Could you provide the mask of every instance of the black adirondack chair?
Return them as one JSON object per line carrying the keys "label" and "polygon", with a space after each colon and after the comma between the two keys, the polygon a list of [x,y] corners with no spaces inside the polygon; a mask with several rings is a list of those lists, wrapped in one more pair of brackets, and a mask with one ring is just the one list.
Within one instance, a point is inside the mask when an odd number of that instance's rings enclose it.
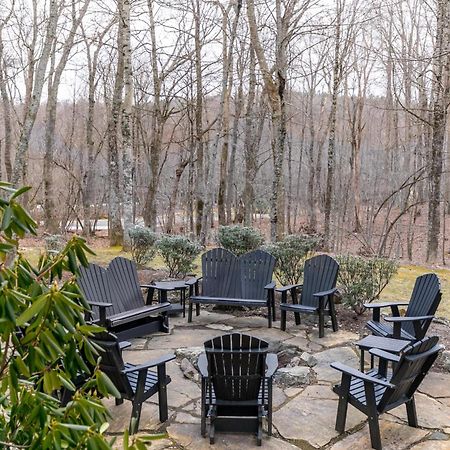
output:
{"label": "black adirondack chair", "polygon": [[[330,315],[333,331],[337,331],[338,327],[333,297],[336,291],[336,286],[339,264],[331,257],[327,255],[319,255],[309,259],[305,262],[304,273],[304,281],[302,285],[290,285],[281,287],[276,289],[282,295],[280,307],[281,311],[281,330],[286,331],[286,312],[294,312],[296,325],[300,324],[300,313],[315,314],[319,316],[319,337],[324,337],[325,317]],[[287,304],[287,292],[291,293],[292,304]],[[297,290],[300,290],[301,294],[299,303],[297,296]]]}
{"label": "black adirondack chair", "polygon": [[[441,299],[441,290],[439,278],[436,274],[430,273],[417,277],[409,303],[405,302],[395,302],[373,303],[365,304],[364,306],[373,310],[373,315],[372,320],[368,321],[366,325],[369,330],[375,335],[413,341],[421,339],[425,336],[428,329],[433,319]],[[380,310],[386,307],[391,307],[392,317],[386,317],[381,322]],[[399,306],[407,306],[405,317],[400,317]]]}
{"label": "black adirondack chair", "polygon": [[262,424],[265,417],[268,422],[268,434],[272,435],[272,378],[278,366],[277,354],[267,354],[268,342],[244,334],[234,333],[217,337],[204,343],[206,352],[201,354],[198,361],[198,365],[202,379],[202,391],[201,408],[202,412],[201,427],[201,436],[206,437],[206,427],[208,421],[210,443],[214,445],[215,431],[251,432],[256,433],[258,446],[262,444]]}
{"label": "black adirondack chair", "polygon": [[[102,335],[97,336],[91,340],[98,345],[101,358],[100,364],[100,368],[112,381],[121,395],[121,399],[116,399],[116,405],[122,403],[124,398],[132,402],[132,411],[129,429],[131,434],[136,433],[139,427],[140,416],[143,402],[158,392],[159,416],[160,422],[165,422],[168,417],[167,392],[167,386],[171,381],[170,377],[166,374],[166,363],[176,358],[175,355],[171,354],[137,365],[124,362],[122,356],[123,343],[119,343],[116,336],[109,333],[102,333]],[[157,370],[149,370],[153,368]]]}
{"label": "black adirondack chair", "polygon": [[[370,349],[371,354],[379,358],[379,367],[372,369],[365,373],[359,371],[338,362],[332,363],[331,366],[342,373],[341,384],[334,387],[334,391],[339,395],[339,401],[335,429],[340,432],[344,432],[348,405],[349,403],[368,416],[371,442],[372,447],[378,450],[382,448],[378,419],[379,415],[405,403],[407,412],[408,422],[413,428],[418,426],[414,397],[415,392],[421,383],[443,347],[438,344],[438,337],[427,337],[407,347],[404,352],[399,356],[377,349]],[[389,374],[387,370],[388,362],[393,362],[395,366],[393,373]]]}
{"label": "black adirondack chair", "polygon": [[114,333],[121,339],[127,339],[144,335],[156,331],[169,332],[167,311],[171,309],[171,303],[145,304],[141,288],[150,288],[150,285],[139,285],[136,267],[133,261],[121,257],[114,258],[106,269],[92,263],[87,267],[80,267],[80,275],[78,279],[79,286],[86,300],[91,306],[92,310],[91,319]]}
{"label": "black adirondack chair", "polygon": [[[193,305],[196,304],[196,315],[200,315],[200,304],[216,304],[232,306],[267,307],[268,311],[268,326],[272,327],[272,320],[275,320],[275,311],[274,294],[275,284],[272,280],[273,271],[275,266],[275,258],[268,253],[260,250],[253,251],[243,255],[238,258],[232,253],[222,248],[217,248],[208,251],[202,255],[202,277],[193,279],[186,282],[190,287],[189,298],[189,308],[188,321],[192,322]],[[199,295],[199,280],[202,280],[202,293]]]}

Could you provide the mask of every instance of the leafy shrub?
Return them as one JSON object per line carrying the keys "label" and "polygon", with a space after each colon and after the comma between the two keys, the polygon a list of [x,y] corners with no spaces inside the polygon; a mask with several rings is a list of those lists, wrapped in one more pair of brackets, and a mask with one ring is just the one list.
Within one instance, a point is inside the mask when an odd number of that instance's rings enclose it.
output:
{"label": "leafy shrub", "polygon": [[183,277],[194,268],[194,261],[201,251],[201,246],[197,243],[192,241],[186,237],[174,235],[164,235],[156,243],[157,251],[162,258],[169,271],[169,277]]}
{"label": "leafy shrub", "polygon": [[245,227],[237,225],[233,225],[231,226],[222,226],[219,228],[218,237],[219,244],[224,248],[232,252],[238,256],[258,248],[263,244],[264,240],[259,231],[251,227]]}
{"label": "leafy shrub", "polygon": [[[95,333],[101,331],[99,327],[84,323],[84,312],[87,307],[72,276],[77,273],[79,264],[87,265],[86,252],[90,252],[83,239],[76,236],[70,239],[60,252],[48,252],[41,256],[36,266],[16,251],[20,240],[28,233],[35,234],[36,224],[16,200],[27,188],[15,191],[6,183],[0,182],[0,187],[10,193],[9,199],[0,199],[0,258],[3,262],[0,269],[0,397],[0,440],[2,447],[39,449],[60,448],[90,448],[107,449],[112,447],[103,434],[107,427],[108,412],[99,397],[118,393],[108,377],[97,369],[97,352],[88,339]],[[66,406],[61,405],[56,395],[63,387],[73,392],[73,400]],[[87,381],[76,387],[73,382],[81,374]],[[86,359],[95,369],[91,371],[85,364]]]}
{"label": "leafy shrub", "polygon": [[128,231],[130,237],[131,243],[131,252],[133,260],[138,264],[144,264],[148,262],[153,259],[156,254],[156,249],[155,244],[158,237],[156,233],[149,228],[140,226],[135,226]]}
{"label": "leafy shrub", "polygon": [[264,249],[276,257],[277,261],[275,269],[275,275],[282,285],[297,284],[300,282],[303,272],[305,260],[317,249],[321,242],[320,238],[316,236],[302,235],[288,235],[282,240],[275,243],[266,245]]}
{"label": "leafy shrub", "polygon": [[358,314],[362,314],[365,310],[363,304],[372,302],[373,300],[377,299],[392,277],[397,272],[398,266],[395,261],[378,257],[366,258],[348,255],[341,255],[337,257],[340,266],[338,281],[342,289],[342,299],[343,303],[349,306]]}
{"label": "leafy shrub", "polygon": [[62,250],[65,246],[67,242],[67,240],[62,235],[58,234],[53,234],[55,235],[48,235],[44,237],[44,240],[46,251],[51,252],[58,252]]}

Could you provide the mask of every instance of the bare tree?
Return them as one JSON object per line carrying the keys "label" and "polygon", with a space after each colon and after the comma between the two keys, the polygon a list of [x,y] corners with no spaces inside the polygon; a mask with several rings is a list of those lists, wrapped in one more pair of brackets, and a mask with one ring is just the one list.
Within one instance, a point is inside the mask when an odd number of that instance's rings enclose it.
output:
{"label": "bare tree", "polygon": [[[71,11],[71,18],[72,22],[67,36],[64,36],[64,42],[59,50],[56,49],[59,45],[58,40],[54,39],[50,60],[50,72],[47,77],[47,83],[48,89],[47,93],[46,116],[45,141],[45,147],[43,165],[44,197],[44,223],[46,230],[50,233],[57,233],[59,226],[59,221],[56,214],[54,185],[53,176],[53,166],[57,107],[58,93],[62,75],[67,63],[74,44],[75,35],[88,8],[90,0],[85,0],[82,7],[78,13],[76,9],[78,2],[74,0],[70,3]],[[58,64],[55,60],[58,53],[60,57]]]}
{"label": "bare tree", "polygon": [[449,53],[450,45],[449,22],[450,18],[448,1],[440,0],[437,3],[437,22],[434,55],[434,64],[433,91],[432,95],[434,100],[432,123],[432,137],[429,167],[430,186],[428,220],[427,261],[436,262],[438,255],[438,247],[440,231],[441,191],[441,182],[443,162],[443,148],[444,144],[448,110],[450,87],[449,75],[450,73],[450,57]]}
{"label": "bare tree", "polygon": [[[11,180],[13,185],[18,185],[22,180],[26,164],[26,158],[31,134],[40,104],[41,96],[45,81],[45,76],[53,45],[56,38],[56,32],[58,20],[61,8],[61,3],[57,0],[49,0],[49,7],[48,18],[46,21],[44,42],[39,56],[35,54],[36,48],[35,36],[29,48],[31,58],[37,59],[37,65],[33,73],[30,73],[27,81],[30,94],[30,101],[25,110],[19,141],[17,147],[14,165]],[[37,0],[32,0],[34,14],[37,15]],[[36,33],[38,25],[35,20],[33,26]]]}
{"label": "bare tree", "polygon": [[[269,66],[259,34],[256,18],[254,0],[247,0],[247,12],[251,41],[261,72],[265,90],[271,110],[273,170],[273,177],[271,197],[271,237],[273,241],[281,237],[284,231],[284,225],[283,221],[284,215],[282,206],[283,202],[283,178],[282,169],[285,151],[286,131],[286,110],[285,93],[287,78],[287,50],[289,42],[292,38],[301,19],[308,7],[310,2],[306,1],[301,4],[296,0],[283,1],[279,0],[275,1],[275,24],[276,28],[275,45],[275,67],[273,72]],[[271,75],[274,71],[275,76]]]}

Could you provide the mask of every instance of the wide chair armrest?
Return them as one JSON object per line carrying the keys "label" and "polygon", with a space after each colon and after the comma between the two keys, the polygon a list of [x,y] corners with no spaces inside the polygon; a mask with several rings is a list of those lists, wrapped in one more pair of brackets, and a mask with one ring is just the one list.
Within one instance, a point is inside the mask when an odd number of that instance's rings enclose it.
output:
{"label": "wide chair armrest", "polygon": [[189,297],[191,297],[195,295],[199,295],[199,281],[203,278],[201,277],[195,277],[185,281],[186,286],[189,288],[189,294],[188,292]]}
{"label": "wide chair armrest", "polygon": [[403,323],[413,322],[414,330],[414,338],[418,339],[422,339],[424,336],[424,330],[421,326],[422,322],[425,321],[431,322],[435,317],[432,315],[425,316],[403,317],[385,317],[385,321],[393,323],[393,332],[394,338],[401,338],[401,327]]}
{"label": "wide chair armrest", "polygon": [[119,344],[120,351],[121,350],[128,348],[132,345],[131,342],[127,341],[120,341]]}
{"label": "wide chair armrest", "polygon": [[315,293],[313,293],[313,297],[324,297],[332,295],[336,293],[337,292],[337,288],[333,288],[328,290]]}
{"label": "wide chair armrest", "polygon": [[122,370],[122,373],[127,374],[127,373],[136,372],[141,372],[139,371],[150,369],[148,368],[164,365],[168,362],[175,359],[175,355],[173,354],[169,354],[153,360],[151,360],[142,364],[127,368],[127,369]]}
{"label": "wide chair armrest", "polygon": [[410,303],[406,302],[380,302],[378,303],[366,303],[365,302],[364,307],[368,309],[379,308],[383,308],[395,306],[406,306]]}
{"label": "wide chair armrest", "polygon": [[87,301],[87,303],[91,306],[96,306],[101,308],[104,307],[104,308],[113,306],[112,303],[105,302]]}
{"label": "wide chair armrest", "polygon": [[[87,301],[87,302],[91,307],[94,306],[99,308],[99,324],[103,326],[106,324],[106,308],[114,306],[111,304],[113,303],[105,302]],[[91,317],[89,313],[89,318]]]}
{"label": "wide chair armrest", "polygon": [[199,282],[202,278],[203,277],[195,277],[187,280],[185,280],[185,284],[188,286],[192,286]]}
{"label": "wide chair armrest", "polygon": [[272,281],[269,283],[265,286],[264,285],[264,289],[268,290],[272,290],[275,289],[276,285],[277,284],[273,281]]}
{"label": "wide chair armrest", "polygon": [[383,318],[388,322],[411,322],[428,320],[432,320],[434,319],[434,315],[426,315],[428,316],[424,316],[404,317],[387,317]]}
{"label": "wide chair armrest", "polygon": [[303,284],[294,284],[292,285],[287,285],[276,288],[276,292],[280,292],[280,293],[288,291],[294,289],[301,289],[303,286]]}
{"label": "wide chair armrest", "polygon": [[365,303],[364,306],[365,308],[373,310],[373,315],[372,320],[379,323],[381,318],[380,313],[380,309],[390,307],[392,315],[398,317],[400,317],[399,306],[406,306],[409,304],[406,302],[381,302],[379,303]]}
{"label": "wide chair armrest", "polygon": [[278,359],[277,354],[273,353],[268,353],[266,357],[266,370],[265,374],[266,378],[271,378],[274,374],[278,368]]}
{"label": "wide chair armrest", "polygon": [[202,377],[204,378],[208,377],[208,367],[206,353],[201,353],[199,356],[197,364],[198,368],[199,371]]}
{"label": "wide chair armrest", "polygon": [[392,353],[382,350],[375,348],[371,348],[373,349],[369,349],[369,353],[372,355],[387,361],[394,362],[399,362],[401,357]]}
{"label": "wide chair armrest", "polygon": [[393,388],[396,386],[384,380],[376,378],[372,376],[365,374],[362,372],[339,362],[331,362],[331,367],[345,374],[362,380],[366,382],[383,386],[389,388]]}

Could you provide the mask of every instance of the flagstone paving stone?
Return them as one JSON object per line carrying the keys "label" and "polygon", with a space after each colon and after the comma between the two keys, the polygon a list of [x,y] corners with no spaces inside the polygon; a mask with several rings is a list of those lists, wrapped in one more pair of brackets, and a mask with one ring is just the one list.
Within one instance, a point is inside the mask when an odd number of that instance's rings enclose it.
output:
{"label": "flagstone paving stone", "polygon": [[[151,450],[162,450],[175,449],[177,448],[173,442],[171,440],[167,439],[156,439],[151,441]],[[122,436],[118,436],[113,446],[113,450],[123,450],[124,448],[123,441],[123,437]],[[143,436],[147,435],[145,434],[147,433],[138,433],[137,437],[138,436],[142,435]]]}
{"label": "flagstone paving stone", "polygon": [[358,356],[352,348],[347,346],[348,347],[339,347],[333,348],[317,353],[314,355],[317,360],[317,365],[312,369],[316,372],[318,380],[333,383],[338,382],[341,378],[341,373],[334,369],[330,365],[331,363],[337,361],[350,366],[354,368],[358,368],[359,360]]}
{"label": "flagstone paving stone", "polygon": [[[198,425],[182,424],[171,424],[167,430],[169,438],[176,442],[184,449],[207,450],[220,450],[224,449],[235,450],[255,449],[256,445],[256,438],[250,434],[228,433],[216,433],[216,439],[213,448],[209,443],[209,439],[201,437]],[[275,437],[269,437],[264,434],[262,446],[265,450],[298,450],[298,447]]]}
{"label": "flagstone paving stone", "polygon": [[419,391],[435,398],[439,398],[443,397],[450,398],[450,374],[439,373],[435,372],[429,372],[425,378],[419,388]]}
{"label": "flagstone paving stone", "polygon": [[[407,449],[413,444],[424,438],[429,432],[420,429],[411,427],[393,422],[384,420],[380,420],[380,431],[383,450],[400,450]],[[370,440],[370,435],[367,423],[361,430],[348,436],[331,446],[330,450],[367,449],[371,449]]]}
{"label": "flagstone paving stone", "polygon": [[320,345],[324,347],[329,348],[340,346],[358,341],[360,338],[359,334],[356,334],[352,332],[343,330],[339,330],[338,332],[333,332],[330,330],[326,330],[325,336],[323,338],[319,338],[319,334],[317,330],[313,330],[309,335],[310,342]]}
{"label": "flagstone paving stone", "polygon": [[214,338],[219,334],[217,330],[202,328],[195,329],[192,333],[187,332],[185,328],[181,327],[173,329],[172,333],[149,339],[148,346],[149,350],[165,348],[163,349],[176,349],[182,347],[193,347],[201,345],[207,340]]}
{"label": "flagstone paving stone", "polygon": [[[290,401],[274,414],[273,418],[274,424],[280,435],[284,438],[289,440],[306,442],[315,447],[321,447],[327,444],[339,434],[334,428],[338,400],[318,399],[308,398],[301,394]],[[365,416],[354,408],[349,409],[347,422],[349,430],[365,421]]]}
{"label": "flagstone paving stone", "polygon": [[448,441],[436,440],[427,440],[417,444],[410,448],[410,450],[449,450],[450,448],[450,442]]}
{"label": "flagstone paving stone", "polygon": [[[438,401],[423,394],[419,393],[415,395],[416,409],[418,413],[418,422],[421,427],[435,429],[441,429],[450,427],[450,407],[445,405]],[[390,411],[390,413],[406,421],[406,407],[402,405]]]}

